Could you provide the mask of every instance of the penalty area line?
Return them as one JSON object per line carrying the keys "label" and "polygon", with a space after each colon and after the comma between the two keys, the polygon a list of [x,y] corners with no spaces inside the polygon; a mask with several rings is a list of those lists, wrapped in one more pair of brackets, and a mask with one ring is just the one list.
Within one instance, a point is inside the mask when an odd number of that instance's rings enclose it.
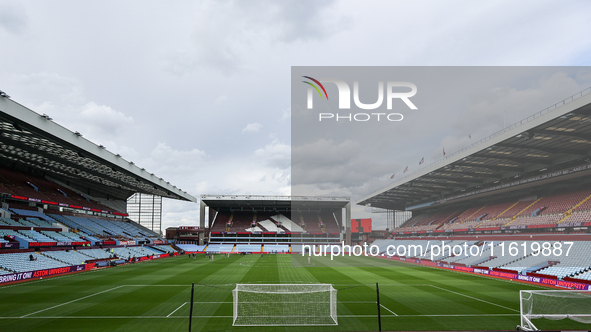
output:
{"label": "penalty area line", "polygon": [[[34,316],[32,317],[24,317],[24,319],[168,319],[186,319],[190,316],[170,316],[172,317],[164,316]],[[396,317],[400,318],[409,317],[481,317],[485,316],[490,317],[506,317],[521,316],[518,314],[431,314],[433,315],[427,314],[422,315],[418,314],[416,315],[381,315],[382,318],[392,318]],[[349,318],[374,318],[378,315],[338,315],[338,317]],[[231,318],[234,316],[195,316],[194,314],[193,319]],[[21,319],[20,317],[0,317],[0,320]]]}
{"label": "penalty area line", "polygon": [[[488,316],[492,317],[521,316],[518,314],[431,314],[418,314],[416,315],[381,315],[382,318],[387,317],[397,317],[401,318],[408,317],[477,317]],[[370,317],[379,317],[376,315],[338,315],[338,317],[343,317],[352,318],[361,317],[365,318]]]}
{"label": "penalty area line", "polygon": [[63,303],[44,309],[31,313],[24,315],[18,318],[25,318],[28,316],[32,315],[48,310],[58,307],[75,302],[81,300],[97,295],[114,290],[125,286],[122,285],[117,287],[116,287],[106,290],[92,294],[86,296],[67,302]]}
{"label": "penalty area line", "polygon": [[171,316],[172,315],[186,304],[189,302],[184,302],[183,304],[178,307],[178,308],[173,311],[167,316],[166,316],[167,318]]}
{"label": "penalty area line", "polygon": [[440,287],[433,285],[429,285],[432,287],[442,290],[459,295],[469,298],[486,303],[492,305],[509,310],[516,312],[521,312],[518,310],[514,309],[504,306],[491,302],[474,297],[464,294],[450,290]]}
{"label": "penalty area line", "polygon": [[380,304],[381,307],[385,309],[391,313],[396,316],[398,316],[397,314],[386,307],[384,305]]}

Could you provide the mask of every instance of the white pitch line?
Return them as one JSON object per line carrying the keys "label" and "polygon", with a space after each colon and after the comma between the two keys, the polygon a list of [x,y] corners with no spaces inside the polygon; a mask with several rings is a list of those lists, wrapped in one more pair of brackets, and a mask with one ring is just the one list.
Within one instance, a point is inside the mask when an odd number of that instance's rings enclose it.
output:
{"label": "white pitch line", "polygon": [[380,304],[381,308],[382,307],[391,313],[396,316],[398,316],[397,314],[386,307],[384,305]]}
{"label": "white pitch line", "polygon": [[169,317],[177,311],[187,303],[189,302],[185,302],[181,305],[167,316],[166,315],[167,319]]}
{"label": "white pitch line", "polygon": [[[24,319],[153,319],[180,318],[185,319],[190,316],[174,316],[170,317],[164,316],[36,316],[34,317],[24,317]],[[387,317],[463,317],[477,317],[488,316],[492,317],[515,316],[519,316],[519,314],[436,314],[430,315],[399,315],[395,316],[391,315],[381,315],[382,318]],[[234,316],[193,316],[194,319],[203,318],[201,319],[220,318],[231,318]],[[349,318],[362,317],[377,317],[377,315],[338,315],[338,317],[345,317]],[[19,317],[0,317],[0,320],[7,319],[22,319]]]}
{"label": "white pitch line", "polygon": [[84,299],[97,295],[117,289],[123,287],[123,285],[103,291],[93,294],[80,298],[64,303],[60,304],[44,309],[25,315],[20,317],[20,318],[24,318],[31,315],[58,307],[68,304]]}
{"label": "white pitch line", "polygon": [[513,311],[517,312],[521,312],[518,310],[507,307],[491,302],[474,297],[468,295],[453,291],[440,287],[433,285],[430,286],[432,287],[449,292],[459,295],[476,300],[489,304],[496,306]]}
{"label": "white pitch line", "polygon": [[[190,317],[188,316],[174,316],[170,317],[164,316],[35,316],[33,317],[24,317],[24,319],[168,319],[180,318],[185,319]],[[231,318],[234,316],[193,316],[192,319],[201,318]],[[20,317],[0,317],[0,319],[20,319]]]}
{"label": "white pitch line", "polygon": [[[507,316],[519,316],[519,314],[436,314],[432,315],[399,315],[395,316],[391,315],[381,315],[382,318],[386,317],[390,318],[391,317],[397,317],[401,318],[408,317],[476,317],[489,316],[493,317],[500,316],[498,317]],[[377,317],[377,315],[338,315],[338,317],[345,317],[349,318],[362,317]]]}
{"label": "white pitch line", "polygon": [[160,285],[156,284],[152,285],[145,285],[134,284],[130,285],[123,285],[121,286],[138,287],[191,287],[191,285]]}
{"label": "white pitch line", "polygon": [[348,303],[346,304],[355,303],[374,303],[375,305],[376,301],[339,301],[339,303],[344,303],[342,304]]}

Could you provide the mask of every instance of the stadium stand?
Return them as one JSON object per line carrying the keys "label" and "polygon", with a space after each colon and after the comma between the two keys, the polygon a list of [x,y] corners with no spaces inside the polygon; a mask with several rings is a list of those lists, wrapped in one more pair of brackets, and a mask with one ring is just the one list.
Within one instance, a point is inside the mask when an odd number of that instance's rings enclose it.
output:
{"label": "stadium stand", "polygon": [[2,224],[12,226],[24,226],[24,225],[14,220],[7,218],[1,218],[0,221]]}
{"label": "stadium stand", "polygon": [[16,231],[8,229],[0,229],[0,236],[11,236],[16,237],[24,241],[29,242],[34,242],[34,240]]}
{"label": "stadium stand", "polygon": [[28,217],[32,217],[36,219],[39,219],[48,221],[53,222],[54,220],[46,215],[38,211],[28,210],[15,208],[11,208],[8,210],[12,211],[15,215],[19,216]]}
{"label": "stadium stand", "polygon": [[[62,267],[70,265],[45,256],[37,253],[23,252],[21,253],[9,253],[0,255],[0,265],[3,269],[11,271],[11,273],[25,272],[46,269]],[[32,261],[29,259],[32,254],[36,260]]]}
{"label": "stadium stand", "polygon": [[58,221],[71,229],[81,231],[96,238],[105,237],[118,237],[132,239],[159,238],[158,234],[146,229],[138,224],[131,222],[108,220],[75,216],[49,214],[50,217]]}
{"label": "stadium stand", "polygon": [[[212,232],[272,232],[283,233],[287,232],[294,233],[338,233],[339,229],[331,213],[320,214],[316,212],[302,212],[293,214],[297,222],[292,221],[288,215],[266,212],[255,212],[233,211],[231,212],[217,212],[214,223],[211,229]],[[305,226],[301,227],[302,221]],[[255,226],[252,225],[255,221]]]}
{"label": "stadium stand", "polygon": [[235,248],[235,252],[260,252],[262,246],[259,244],[237,244]]}
{"label": "stadium stand", "polygon": [[33,175],[10,169],[0,166],[0,183],[5,192],[20,196],[35,198],[42,200],[65,203],[71,205],[82,206],[102,210],[112,210],[112,209],[97,202],[91,201],[70,189],[48,180],[42,177]]}
{"label": "stadium stand", "polygon": [[187,252],[191,252],[196,251],[200,252],[204,250],[206,246],[204,245],[186,244],[178,244],[177,247]]}
{"label": "stadium stand", "polygon": [[155,245],[151,248],[153,248],[157,249],[165,253],[173,254],[173,253],[177,252],[176,250],[169,245]]}
{"label": "stadium stand", "polygon": [[33,230],[20,230],[18,232],[33,240],[37,242],[51,242],[55,241],[53,239]]}
{"label": "stadium stand", "polygon": [[211,244],[206,247],[205,252],[210,252],[214,253],[219,252],[230,252],[233,250],[234,246],[234,244]]}
{"label": "stadium stand", "polygon": [[113,251],[117,257],[125,259],[129,259],[135,257],[140,257],[154,255],[159,255],[162,253],[152,249],[148,247],[119,247],[114,249]]}
{"label": "stadium stand", "polygon": [[264,251],[267,252],[289,252],[289,245],[279,245],[269,244],[265,244],[264,247]]}
{"label": "stadium stand", "polygon": [[78,265],[83,264],[89,259],[88,256],[82,254],[75,251],[47,251],[40,254],[51,258],[58,261],[65,263],[69,265]]}
{"label": "stadium stand", "polygon": [[400,228],[401,231],[420,231],[439,230],[452,231],[458,229],[474,229],[492,227],[508,226],[558,224],[563,222],[570,223],[591,221],[591,190],[577,190],[575,191],[565,191],[537,198],[533,200],[521,201],[509,200],[504,202],[488,205],[483,205],[443,211],[428,211],[409,218]]}
{"label": "stadium stand", "polygon": [[79,253],[87,256],[91,259],[105,259],[110,258],[111,254],[109,253],[109,249],[105,250],[99,249],[84,249],[78,251]]}
{"label": "stadium stand", "polygon": [[297,224],[293,222],[287,217],[281,214],[276,214],[278,215],[274,215],[270,218],[276,222],[280,223],[283,228],[288,231],[293,232],[301,233],[305,230],[302,228]]}
{"label": "stadium stand", "polygon": [[[396,247],[401,245],[407,248],[411,246],[420,246],[420,251],[408,251],[406,257],[426,259],[431,259],[431,247],[438,247],[433,256],[433,260],[469,266],[477,266],[491,269],[496,268],[515,271],[517,273],[530,273],[534,272],[542,274],[555,276],[561,279],[568,277],[583,279],[590,277],[591,263],[591,257],[589,253],[591,249],[591,241],[574,241],[567,257],[564,251],[559,255],[555,255],[555,251],[551,251],[545,255],[539,252],[532,251],[531,248],[543,248],[543,241],[517,241],[509,240],[504,244],[515,243],[512,254],[508,253],[509,248],[505,246],[505,255],[500,254],[502,241],[491,241],[495,256],[491,255],[490,243],[481,241],[469,240],[443,240],[444,245],[452,247],[456,245],[463,247],[465,243],[468,246],[475,245],[480,248],[485,245],[481,254],[471,256],[465,253],[461,256],[449,255],[449,249],[442,250],[441,240],[393,239],[395,240],[382,239],[373,241],[372,245],[378,246],[380,254],[385,253],[389,245]],[[559,241],[565,251],[567,247],[564,241]],[[550,241],[553,250],[555,241]],[[527,251],[524,255],[524,245]]]}

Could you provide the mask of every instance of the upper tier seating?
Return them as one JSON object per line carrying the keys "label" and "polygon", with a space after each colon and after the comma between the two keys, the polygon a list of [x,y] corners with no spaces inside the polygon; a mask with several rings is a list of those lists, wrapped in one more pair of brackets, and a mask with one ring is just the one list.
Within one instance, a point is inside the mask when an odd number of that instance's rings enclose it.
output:
{"label": "upper tier seating", "polygon": [[0,229],[0,237],[9,236],[13,236],[17,237],[22,240],[28,242],[37,242],[31,238],[30,238],[25,235],[13,230],[4,229]]}
{"label": "upper tier seating", "polygon": [[18,232],[35,241],[36,242],[55,242],[55,240],[41,233],[35,231],[25,230],[20,230]]}
{"label": "upper tier seating", "polygon": [[481,228],[505,226],[511,226],[532,225],[582,222],[591,220],[591,190],[575,190],[577,191],[561,192],[522,201],[513,200],[485,205],[478,204],[458,209],[447,209],[442,211],[436,210],[424,212],[409,219],[401,226],[399,230],[410,231],[449,230],[472,228]]}
{"label": "upper tier seating", "polygon": [[56,183],[50,181],[42,177],[33,175],[10,169],[4,167],[0,167],[0,192],[4,192],[15,195],[29,197],[77,206],[81,206],[95,209],[112,211],[113,209],[99,203],[91,201],[76,192]]}

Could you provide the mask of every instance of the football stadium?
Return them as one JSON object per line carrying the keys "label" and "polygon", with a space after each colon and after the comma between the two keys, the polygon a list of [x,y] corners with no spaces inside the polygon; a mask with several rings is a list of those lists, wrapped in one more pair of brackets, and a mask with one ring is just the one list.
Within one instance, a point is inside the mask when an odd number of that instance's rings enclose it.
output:
{"label": "football stadium", "polygon": [[[521,121],[394,182],[357,201],[345,196],[293,196],[202,194],[198,199],[172,184],[54,122],[50,117],[26,108],[3,93],[0,99],[0,188],[2,195],[0,227],[0,325],[3,331],[215,331],[339,331],[530,330],[588,330],[591,315],[591,89],[586,89]],[[200,225],[179,225],[161,232],[162,197],[200,204]],[[351,217],[351,204],[388,211],[388,231],[371,230],[371,225]],[[399,213],[412,217],[397,221]]]}

